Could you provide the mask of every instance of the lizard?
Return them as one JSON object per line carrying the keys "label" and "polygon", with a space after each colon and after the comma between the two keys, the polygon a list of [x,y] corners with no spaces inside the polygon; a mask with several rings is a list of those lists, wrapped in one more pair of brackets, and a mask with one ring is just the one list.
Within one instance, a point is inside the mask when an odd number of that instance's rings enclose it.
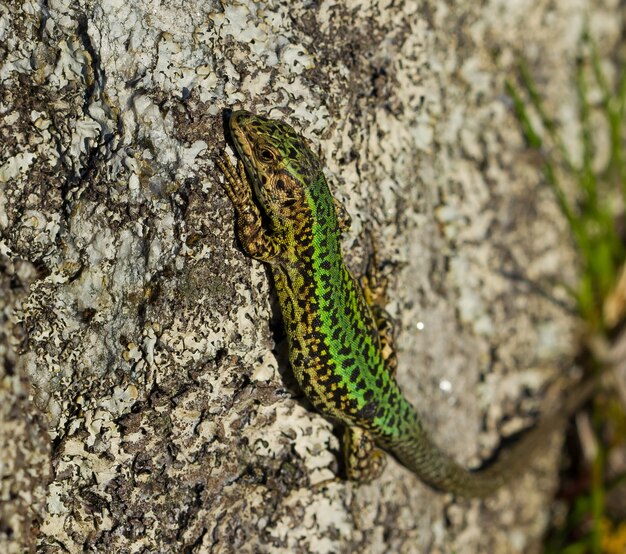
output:
{"label": "lizard", "polygon": [[287,337],[290,364],[300,388],[318,411],[343,425],[343,452],[348,480],[369,483],[384,471],[385,450],[432,488],[464,497],[486,497],[522,472],[555,430],[581,405],[594,388],[594,382],[583,382],[563,403],[560,409],[545,417],[513,445],[499,454],[494,462],[475,469],[466,469],[439,447],[424,428],[418,413],[402,393],[395,377],[397,362],[393,342],[393,322],[384,308],[385,288],[372,272],[361,280],[355,279],[346,265],[342,253],[341,236],[346,224],[342,206],[334,199],[324,174],[322,160],[313,151],[305,138],[285,122],[240,110],[226,113],[226,126],[238,158],[236,167],[225,152],[214,159],[224,176],[223,187],[235,210],[237,236],[246,255],[270,265]]}

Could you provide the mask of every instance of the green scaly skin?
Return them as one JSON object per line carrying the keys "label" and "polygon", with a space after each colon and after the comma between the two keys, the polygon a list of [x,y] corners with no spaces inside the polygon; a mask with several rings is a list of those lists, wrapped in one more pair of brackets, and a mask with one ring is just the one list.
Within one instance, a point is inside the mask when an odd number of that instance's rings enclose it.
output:
{"label": "green scaly skin", "polygon": [[380,319],[375,308],[367,304],[365,294],[344,263],[340,241],[340,226],[334,200],[322,172],[322,163],[299,134],[288,124],[239,110],[230,116],[228,126],[240,161],[236,170],[226,155],[216,161],[226,177],[224,187],[236,210],[238,237],[248,255],[271,265],[289,343],[290,362],[300,387],[321,413],[344,424],[346,428],[346,463],[349,477],[363,481],[372,480],[383,468],[382,453],[373,447],[373,443],[390,453],[432,487],[464,496],[485,497],[523,469],[532,453],[545,443],[546,436],[564,417],[554,417],[544,423],[494,464],[478,471],[467,470],[438,448],[425,432],[416,411],[402,394],[393,375],[393,364],[385,351],[385,337],[379,334]]}

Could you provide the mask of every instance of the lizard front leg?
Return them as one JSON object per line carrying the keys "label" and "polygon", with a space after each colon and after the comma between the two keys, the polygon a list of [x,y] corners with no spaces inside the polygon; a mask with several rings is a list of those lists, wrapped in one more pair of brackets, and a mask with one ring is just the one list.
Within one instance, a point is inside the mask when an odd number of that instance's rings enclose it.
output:
{"label": "lizard front leg", "polygon": [[263,226],[260,212],[253,200],[251,188],[246,175],[243,163],[239,159],[236,169],[225,153],[215,159],[217,165],[223,174],[225,179],[222,185],[225,191],[235,208],[236,212],[236,224],[237,234],[243,248],[251,257],[261,261],[271,263],[279,256],[281,249],[277,241],[268,232]]}

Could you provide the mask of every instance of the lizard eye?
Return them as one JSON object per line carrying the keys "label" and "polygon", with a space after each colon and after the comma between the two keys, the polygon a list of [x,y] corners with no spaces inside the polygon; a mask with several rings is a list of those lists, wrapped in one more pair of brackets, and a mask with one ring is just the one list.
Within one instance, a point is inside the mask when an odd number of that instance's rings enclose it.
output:
{"label": "lizard eye", "polygon": [[266,149],[262,149],[259,153],[259,157],[262,161],[267,162],[272,162],[274,159],[274,155],[270,150]]}

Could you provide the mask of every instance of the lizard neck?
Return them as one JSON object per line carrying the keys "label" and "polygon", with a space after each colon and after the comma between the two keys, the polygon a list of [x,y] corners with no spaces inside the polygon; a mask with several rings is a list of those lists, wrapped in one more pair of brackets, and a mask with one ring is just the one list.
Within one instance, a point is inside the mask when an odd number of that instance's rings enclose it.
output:
{"label": "lizard neck", "polygon": [[322,257],[330,259],[329,263],[341,262],[340,234],[338,220],[333,199],[325,179],[321,173],[314,182],[303,187],[304,192],[302,199],[286,214],[271,219],[271,228],[273,233],[278,236],[285,247],[279,264],[285,268],[292,266],[302,267],[303,271],[313,272],[312,262],[314,250],[318,258]]}

